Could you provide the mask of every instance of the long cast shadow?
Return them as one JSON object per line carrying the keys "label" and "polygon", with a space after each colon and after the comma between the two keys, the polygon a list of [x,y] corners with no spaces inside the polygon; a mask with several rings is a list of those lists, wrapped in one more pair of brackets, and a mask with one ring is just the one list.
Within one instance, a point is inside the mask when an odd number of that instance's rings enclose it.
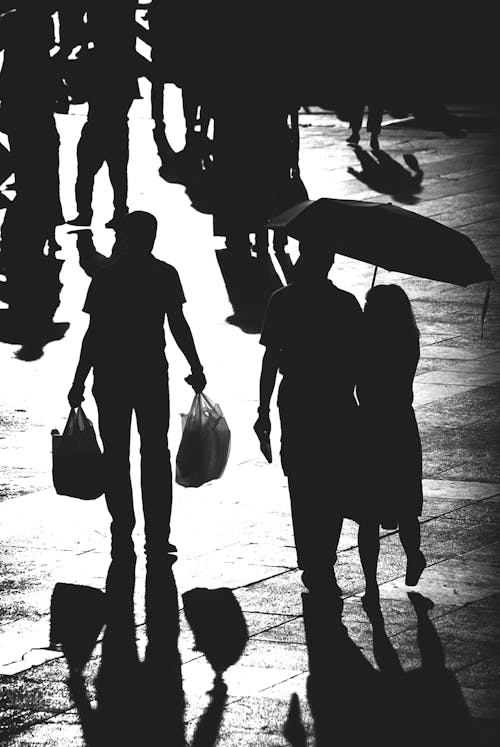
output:
{"label": "long cast shadow", "polygon": [[314,723],[315,743],[319,746],[346,743],[353,745],[364,745],[373,743],[375,734],[383,734],[384,744],[392,744],[391,736],[383,725],[387,715],[386,680],[373,666],[350,638],[347,629],[341,622],[342,606],[341,600],[320,594],[302,594],[304,624],[309,663],[309,674],[307,682],[307,693]]}
{"label": "long cast shadow", "polygon": [[183,593],[184,612],[194,637],[195,649],[203,653],[213,670],[215,675],[207,707],[197,723],[191,742],[191,747],[213,747],[217,742],[227,700],[227,687],[223,677],[225,671],[239,660],[248,642],[248,628],[241,608],[232,590],[226,587],[211,589],[199,587]]}
{"label": "long cast shadow", "polygon": [[207,144],[202,138],[193,137],[183,150],[179,152],[175,152],[168,141],[164,127],[157,124],[152,131],[161,163],[158,174],[167,182],[184,185],[186,194],[190,200],[194,209],[204,214],[211,214],[213,210],[213,164],[212,157]]}
{"label": "long cast shadow", "polygon": [[265,312],[270,295],[283,285],[268,254],[263,258],[259,257],[240,255],[229,249],[216,250],[216,255],[219,266],[233,311],[232,315],[225,320],[230,323],[241,328],[244,332],[253,334],[260,333]]}
{"label": "long cast shadow", "polygon": [[421,660],[421,667],[404,671],[394,647],[385,630],[384,620],[380,608],[369,611],[373,634],[373,649],[376,662],[382,674],[386,676],[387,690],[392,713],[397,715],[398,727],[404,735],[404,743],[411,746],[449,744],[473,747],[480,744],[473,721],[455,676],[446,666],[444,648],[428,613],[433,606],[432,601],[416,592],[409,592],[408,596],[415,610],[417,621],[417,643]]}
{"label": "long cast shadow", "polygon": [[15,355],[21,360],[32,361],[42,358],[44,347],[50,342],[62,339],[70,325],[66,322],[55,322],[53,318],[59,306],[62,286],[60,277],[63,261],[51,256],[40,255],[28,263],[17,263],[6,270],[6,281],[0,281],[0,298],[9,308],[0,310],[0,342],[21,346]]}
{"label": "long cast shadow", "polygon": [[106,581],[106,624],[98,673],[95,680],[96,706],[93,705],[87,691],[82,671],[70,667],[69,690],[78,712],[85,742],[90,747],[114,744],[131,745],[156,743],[160,737],[175,746],[185,745],[184,726],[184,696],[182,684],[181,663],[178,648],[179,620],[178,594],[172,570],[173,557],[148,567],[146,578],[146,630],[148,638],[144,660],[140,661],[137,648],[134,610],[135,560],[111,562]]}
{"label": "long cast shadow", "polygon": [[422,183],[424,174],[414,154],[404,154],[403,158],[408,168],[399,163],[386,152],[382,150],[376,150],[371,154],[358,145],[353,148],[361,167],[361,171],[349,166],[348,172],[375,191],[392,196],[396,200],[405,204],[415,204],[419,201],[416,196],[422,189]]}

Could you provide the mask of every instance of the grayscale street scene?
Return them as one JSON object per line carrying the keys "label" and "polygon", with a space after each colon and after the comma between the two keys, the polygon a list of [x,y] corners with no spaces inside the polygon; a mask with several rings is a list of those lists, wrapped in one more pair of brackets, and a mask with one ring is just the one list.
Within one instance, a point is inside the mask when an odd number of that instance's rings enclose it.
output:
{"label": "grayscale street scene", "polygon": [[[288,96],[278,118],[278,89],[225,99],[150,73],[132,75],[138,90],[111,88],[99,96],[78,85],[77,63],[82,20],[53,15],[55,47],[75,65],[61,66],[66,92],[50,112],[59,140],[58,163],[50,157],[55,141],[36,90],[23,104],[41,131],[27,175],[19,110],[9,73],[25,11],[1,8],[2,72],[0,146],[0,469],[0,743],[8,746],[132,744],[292,746],[341,744],[497,745],[500,734],[500,295],[500,106],[476,103],[350,105]],[[404,393],[392,367],[369,373],[370,351],[384,365],[366,317],[383,300],[379,286],[398,286],[417,329],[413,349],[396,326],[394,349],[411,360]],[[218,421],[218,466],[199,475],[181,453],[195,403]],[[74,429],[94,427],[103,476],[88,462],[80,480],[100,484],[79,495],[73,468],[55,460],[67,437],[70,412]],[[134,44],[147,61],[156,51],[145,4],[135,12]],[[297,196],[279,199],[279,145],[282,124],[295,154],[285,168]],[[256,133],[241,180],[233,175],[236,131]],[[393,204],[380,232],[356,203]],[[345,202],[355,213],[343,221],[335,211]],[[344,356],[340,375],[328,367],[334,356]],[[328,310],[330,287],[345,291]],[[395,247],[389,261],[384,253],[391,240]],[[38,210],[53,217],[41,225]]]}

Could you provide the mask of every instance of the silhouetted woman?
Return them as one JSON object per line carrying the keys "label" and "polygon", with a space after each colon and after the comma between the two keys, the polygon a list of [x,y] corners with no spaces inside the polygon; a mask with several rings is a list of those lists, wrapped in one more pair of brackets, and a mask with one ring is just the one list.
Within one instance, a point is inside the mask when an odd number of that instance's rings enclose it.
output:
{"label": "silhouetted woman", "polygon": [[422,511],[422,456],[420,436],[413,408],[413,381],[420,355],[419,334],[409,299],[403,289],[395,284],[374,286],[367,292],[359,350],[356,392],[360,411],[364,450],[363,456],[366,479],[362,493],[363,505],[359,507],[359,551],[366,582],[366,592],[363,601],[365,608],[378,603],[377,568],[379,549],[379,527],[386,529],[398,529],[400,540],[407,557],[406,584],[412,586],[417,584],[426,562],[420,547],[420,527],[418,518]]}

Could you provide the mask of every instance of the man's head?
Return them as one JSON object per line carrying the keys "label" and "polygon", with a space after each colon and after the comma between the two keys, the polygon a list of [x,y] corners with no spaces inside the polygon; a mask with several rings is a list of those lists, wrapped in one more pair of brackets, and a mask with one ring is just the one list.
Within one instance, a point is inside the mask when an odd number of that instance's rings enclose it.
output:
{"label": "man's head", "polygon": [[142,211],[134,211],[124,216],[121,221],[116,237],[126,245],[126,254],[130,257],[138,257],[147,255],[151,253],[154,245],[157,231],[157,220],[152,214]]}
{"label": "man's head", "polygon": [[331,245],[321,240],[302,240],[299,244],[299,252],[300,256],[297,265],[299,270],[311,276],[322,277],[327,277],[335,258],[335,252]]}

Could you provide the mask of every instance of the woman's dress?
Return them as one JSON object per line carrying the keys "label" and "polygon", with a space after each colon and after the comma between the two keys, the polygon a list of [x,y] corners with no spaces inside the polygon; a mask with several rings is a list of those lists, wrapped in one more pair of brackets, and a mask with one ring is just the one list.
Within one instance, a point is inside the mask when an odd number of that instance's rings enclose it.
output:
{"label": "woman's dress", "polygon": [[413,407],[413,381],[419,358],[419,345],[417,340],[408,343],[398,342],[385,345],[374,339],[365,348],[359,362],[356,391],[359,407],[363,466],[361,471],[363,475],[356,519],[369,519],[377,521],[384,529],[396,528],[401,520],[421,515],[423,499],[422,490],[422,451],[419,431]]}

